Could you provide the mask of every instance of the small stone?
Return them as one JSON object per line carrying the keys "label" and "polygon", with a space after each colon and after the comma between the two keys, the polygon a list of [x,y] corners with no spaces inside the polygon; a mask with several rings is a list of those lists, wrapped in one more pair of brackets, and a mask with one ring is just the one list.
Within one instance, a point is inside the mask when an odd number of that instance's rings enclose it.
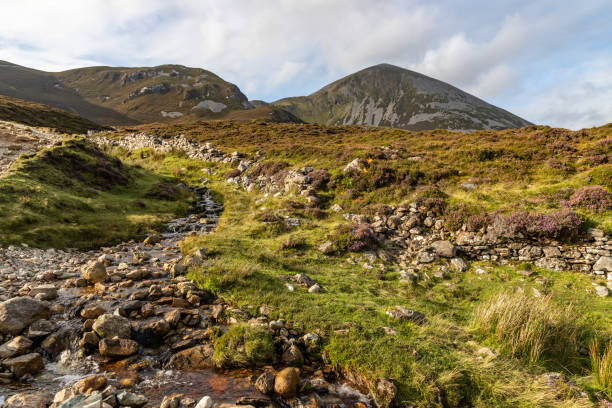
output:
{"label": "small stone", "polygon": [[598,296],[603,298],[609,296],[610,291],[607,287],[598,285],[599,286],[595,286],[595,291]]}
{"label": "small stone", "polygon": [[40,394],[34,393],[19,393],[9,397],[6,401],[2,406],[4,408],[47,408],[47,400],[46,396]]}
{"label": "small stone", "polygon": [[106,280],[107,276],[106,268],[103,262],[96,261],[92,261],[84,266],[81,271],[83,278],[90,282],[94,283],[103,282]]}
{"label": "small stone", "polygon": [[52,300],[57,298],[58,296],[57,288],[52,284],[47,284],[43,285],[39,285],[34,287],[30,290],[29,295],[36,298],[40,300]]}
{"label": "small stone", "polygon": [[213,407],[213,403],[212,399],[208,396],[203,396],[196,405],[195,408],[211,408]]}
{"label": "small stone", "polygon": [[144,405],[148,402],[148,398],[143,395],[130,392],[126,391],[120,391],[116,396],[118,403],[123,406],[134,407],[138,408]]}
{"label": "small stone", "polygon": [[117,357],[126,357],[137,353],[139,347],[138,343],[130,339],[118,339],[102,339],[99,343],[99,351],[101,355],[114,358]]}
{"label": "small stone", "polygon": [[454,245],[450,241],[446,240],[440,240],[432,243],[431,246],[434,250],[437,255],[441,257],[450,258],[455,257],[456,253],[456,249]]}
{"label": "small stone", "polygon": [[327,255],[328,255],[334,252],[334,247],[332,242],[328,240],[319,246],[319,251],[324,254]]}
{"label": "small stone", "polygon": [[469,267],[467,263],[461,258],[456,257],[456,258],[451,259],[451,266],[455,271],[459,272],[463,272],[467,271]]}
{"label": "small stone", "polygon": [[121,316],[110,314],[103,314],[97,318],[93,325],[93,330],[102,338],[110,338],[117,337],[126,339],[131,337],[131,326],[129,320]]}
{"label": "small stone", "polygon": [[397,306],[393,309],[387,310],[385,314],[395,319],[405,320],[413,322],[418,324],[422,324],[426,322],[426,317],[423,313],[401,306]]}
{"label": "small stone", "polygon": [[0,346],[0,359],[9,358],[20,355],[24,354],[29,351],[33,344],[31,340],[23,336],[18,336]]}
{"label": "small stone", "polygon": [[42,357],[39,353],[30,353],[4,361],[3,364],[5,366],[18,378],[22,377],[27,374],[34,374],[43,369],[44,365]]}
{"label": "small stone", "polygon": [[302,365],[304,362],[304,358],[302,353],[300,349],[293,343],[282,355],[282,361],[287,365]]}
{"label": "small stone", "polygon": [[308,290],[309,293],[319,293],[321,290],[321,286],[317,283],[313,284]]}
{"label": "small stone", "polygon": [[76,394],[90,393],[93,391],[99,391],[104,389],[107,385],[107,380],[105,376],[99,374],[95,374],[84,378],[80,380],[74,384],[73,389]]}
{"label": "small stone", "polygon": [[100,306],[95,305],[97,306],[87,307],[89,308],[83,308],[80,313],[80,316],[85,319],[96,319],[100,316],[107,312],[106,311],[106,310]]}

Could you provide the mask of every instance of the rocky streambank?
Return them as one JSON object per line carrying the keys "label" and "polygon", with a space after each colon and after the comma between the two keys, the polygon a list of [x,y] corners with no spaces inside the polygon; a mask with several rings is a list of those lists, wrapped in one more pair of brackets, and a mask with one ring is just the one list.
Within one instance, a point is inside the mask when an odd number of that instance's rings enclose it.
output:
{"label": "rocky streambank", "polygon": [[[255,315],[232,307],[188,280],[184,275],[188,267],[208,263],[208,253],[203,247],[188,256],[181,255],[178,244],[186,235],[207,233],[216,225],[222,206],[211,199],[209,190],[203,187],[195,190],[200,199],[189,216],[169,222],[164,232],[150,236],[143,242],[133,241],[89,252],[42,250],[24,246],[0,248],[0,335],[0,394],[4,407],[123,407],[160,406],[166,408],[228,406],[368,406],[369,402],[363,395],[336,380],[334,371],[320,360],[318,334],[295,331],[287,321],[269,319],[265,306]],[[266,361],[254,362],[253,368],[217,370],[213,357],[216,341],[237,325],[248,328],[259,328],[265,336],[272,339],[272,353]]]}

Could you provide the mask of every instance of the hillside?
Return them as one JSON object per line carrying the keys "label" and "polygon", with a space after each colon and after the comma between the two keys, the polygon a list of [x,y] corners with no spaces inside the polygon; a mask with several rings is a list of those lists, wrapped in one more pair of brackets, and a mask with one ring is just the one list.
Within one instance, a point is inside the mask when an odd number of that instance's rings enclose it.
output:
{"label": "hillside", "polygon": [[252,107],[246,98],[235,85],[227,82],[211,72],[197,68],[189,68],[178,65],[165,65],[154,67],[131,68],[111,67],[91,67],[53,73],[36,70],[0,61],[0,94],[54,106],[105,125],[132,124],[143,122],[170,121],[179,118],[220,117],[231,110],[244,110]]}
{"label": "hillside", "polygon": [[363,70],[343,78],[328,85],[311,95],[281,99],[272,104],[290,112],[307,122],[334,125],[350,124],[393,127],[414,130],[440,129],[463,130],[518,128],[531,124],[530,123],[504,110],[487,103],[448,84],[412,71],[387,64],[381,64]]}
{"label": "hillside", "polygon": [[0,95],[0,120],[11,121],[37,127],[48,127],[63,133],[87,133],[88,130],[103,130],[108,128],[97,124],[91,121],[74,114],[55,108],[45,105]]}

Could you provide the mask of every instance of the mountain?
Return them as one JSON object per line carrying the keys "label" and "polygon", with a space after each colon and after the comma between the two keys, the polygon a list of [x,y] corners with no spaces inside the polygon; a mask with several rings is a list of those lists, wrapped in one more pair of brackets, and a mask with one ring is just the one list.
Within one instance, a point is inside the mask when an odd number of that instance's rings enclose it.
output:
{"label": "mountain", "polygon": [[104,130],[109,129],[77,115],[64,111],[60,109],[37,103],[0,95],[0,120],[22,123],[30,126],[45,127],[53,128],[60,132],[67,133],[85,133],[89,130]]}
{"label": "mountain", "polygon": [[179,65],[166,65],[138,68],[106,67],[102,66],[76,69],[55,73],[51,73],[28,68],[6,62],[0,60],[0,94],[54,106],[79,115],[101,124],[126,125],[144,122],[169,121],[179,118],[215,118],[224,116],[227,112],[252,108],[246,97],[236,85],[227,82],[212,72],[197,68],[190,68]]}
{"label": "mountain", "polygon": [[472,130],[518,128],[532,124],[531,123],[500,108],[494,106],[451,85],[412,71],[388,64],[380,64],[347,76],[324,87],[311,95],[281,99],[271,104],[288,111],[307,122],[331,125],[352,124],[395,127],[412,130],[424,130],[440,128],[458,130]]}

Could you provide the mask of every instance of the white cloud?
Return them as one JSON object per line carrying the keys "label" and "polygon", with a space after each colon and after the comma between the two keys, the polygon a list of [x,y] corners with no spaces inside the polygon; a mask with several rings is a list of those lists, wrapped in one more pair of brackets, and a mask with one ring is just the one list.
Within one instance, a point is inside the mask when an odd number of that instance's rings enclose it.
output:
{"label": "white cloud", "polygon": [[[162,0],[54,0],[3,1],[0,17],[0,59],[45,70],[58,70],[96,64],[140,66],[174,63],[205,68],[238,85],[252,98],[272,99],[310,93],[329,82],[370,65],[386,62],[411,68],[440,79],[511,110],[526,105],[521,96],[537,98],[548,106],[532,110],[526,118],[539,122],[557,120],[554,124],[567,122],[547,111],[564,109],[555,100],[535,93],[527,84],[544,83],[550,67],[562,64],[575,65],[577,60],[609,53],[611,9],[604,0],[586,0],[569,8],[551,0],[536,2],[518,0],[495,3],[472,4],[466,9],[460,1],[388,0],[380,3],[369,0],[228,0],[224,2],[209,0],[166,1]],[[600,66],[587,73],[598,83],[590,94],[575,91],[571,105],[591,106],[590,111],[575,119],[577,123],[592,123],[608,113],[605,100],[598,105],[589,103],[609,96],[599,77],[611,76],[610,66]],[[602,48],[589,50],[584,44],[603,40]],[[549,93],[562,92],[557,88],[550,88]]]}

